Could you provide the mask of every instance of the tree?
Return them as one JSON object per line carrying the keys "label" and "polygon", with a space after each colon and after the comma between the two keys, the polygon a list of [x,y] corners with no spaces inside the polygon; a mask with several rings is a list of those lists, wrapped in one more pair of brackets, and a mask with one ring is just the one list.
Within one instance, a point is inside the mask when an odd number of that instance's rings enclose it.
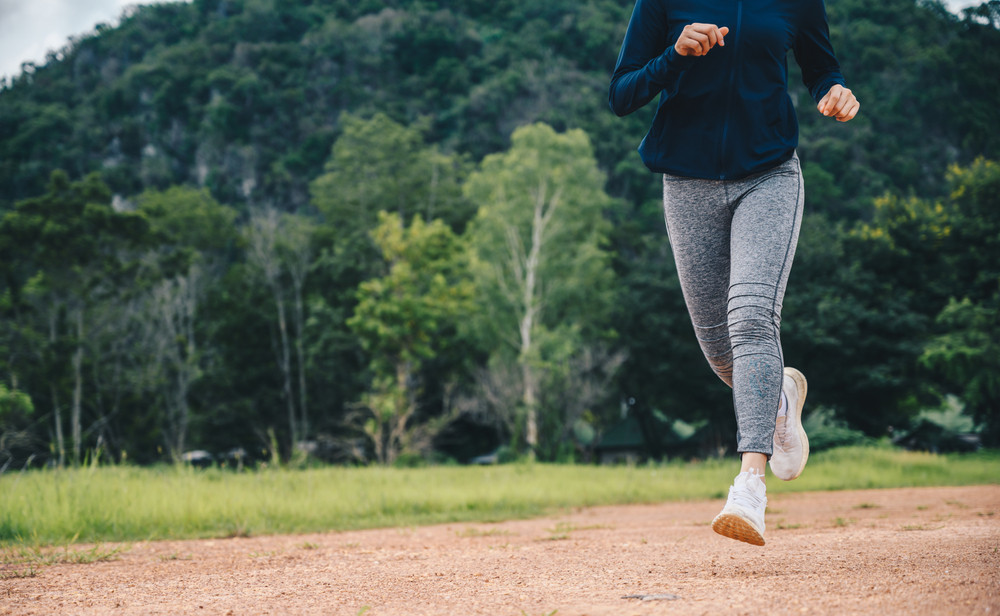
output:
{"label": "tree", "polygon": [[163,191],[147,191],[135,198],[135,208],[147,221],[157,244],[146,254],[137,277],[143,294],[131,305],[130,314],[137,339],[132,351],[138,355],[134,360],[141,367],[137,381],[144,395],[151,395],[159,404],[154,422],[161,427],[163,441],[172,459],[177,462],[188,447],[189,427],[193,418],[192,399],[193,391],[201,381],[214,351],[209,333],[212,328],[204,309],[208,295],[218,280],[236,246],[238,235],[235,227],[236,211],[215,200],[207,190],[176,186]]}
{"label": "tree", "polygon": [[10,391],[5,384],[0,383],[0,461],[0,474],[2,474],[13,460],[16,450],[26,444],[30,443],[30,436],[26,428],[26,420],[34,411],[33,403],[28,395],[15,389]]}
{"label": "tree", "polygon": [[424,362],[434,358],[457,339],[459,323],[470,315],[472,287],[463,259],[464,251],[459,240],[440,219],[425,224],[419,216],[405,229],[398,214],[378,213],[379,223],[372,235],[389,270],[385,276],[362,283],[358,290],[358,303],[348,324],[360,339],[370,359],[371,387],[360,401],[368,416],[362,426],[373,442],[377,461],[390,465],[402,452],[423,453],[430,447],[432,438],[448,417],[417,421],[422,389],[421,372]]}
{"label": "tree", "polygon": [[405,127],[379,112],[367,120],[345,113],[340,118],[343,132],[334,144],[323,174],[314,181],[311,187],[313,205],[321,211],[340,237],[353,234],[368,234],[377,224],[379,211],[393,211],[406,225],[416,214],[427,220],[440,219],[459,231],[471,213],[462,197],[460,182],[465,172],[465,163],[461,157],[444,154],[437,147],[425,145],[424,134],[428,128],[426,120]]}
{"label": "tree", "polygon": [[177,463],[185,451],[191,414],[189,396],[194,385],[202,375],[203,351],[199,347],[197,337],[198,307],[203,301],[207,281],[204,273],[196,263],[184,274],[160,281],[151,291],[147,299],[148,304],[144,312],[148,318],[146,332],[147,340],[146,347],[152,351],[148,365],[153,386],[163,396],[164,412],[165,440],[172,459]]}
{"label": "tree", "polygon": [[947,199],[933,200],[888,194],[874,201],[871,220],[850,225],[832,223],[821,214],[805,218],[785,311],[786,355],[797,358],[810,378],[810,396],[816,403],[833,406],[850,424],[878,437],[891,427],[904,427],[915,413],[934,404],[949,391],[966,398],[966,409],[986,424],[997,405],[990,392],[996,387],[989,360],[1000,286],[1000,225],[997,217],[1000,165],[980,159],[967,168],[953,167],[947,177],[952,191]]}
{"label": "tree", "polygon": [[945,331],[929,341],[920,359],[923,365],[946,380],[949,387],[958,393],[966,406],[966,410],[983,429],[983,439],[988,446],[1000,445],[1000,341],[1000,293],[988,302],[974,303],[966,297],[960,301],[951,300],[935,321]]}
{"label": "tree", "polygon": [[560,346],[580,349],[586,340],[600,337],[612,302],[609,256],[604,247],[609,227],[602,213],[613,204],[603,189],[605,179],[596,164],[589,139],[580,129],[559,134],[545,124],[536,124],[515,130],[509,151],[486,157],[465,186],[467,197],[480,207],[469,229],[472,264],[483,318],[479,325],[487,349],[515,356],[521,379],[521,411],[524,443],[534,452],[539,448],[539,389],[545,364]]}
{"label": "tree", "polygon": [[140,216],[113,211],[110,193],[98,175],[91,174],[79,182],[71,182],[63,171],[54,171],[46,194],[19,202],[0,222],[0,257],[6,263],[8,288],[15,304],[25,308],[37,319],[35,327],[48,334],[46,338],[36,337],[34,341],[47,340],[42,354],[53,413],[57,449],[60,465],[65,461],[65,450],[60,399],[62,377],[69,376],[70,422],[72,445],[71,458],[74,463],[80,462],[83,444],[84,363],[87,344],[94,344],[88,325],[89,313],[113,297],[128,269],[124,257],[129,250],[139,246],[146,240],[146,224]]}
{"label": "tree", "polygon": [[952,267],[945,279],[949,284],[950,299],[935,319],[937,334],[927,341],[920,362],[942,381],[942,387],[959,395],[965,404],[966,409],[983,428],[983,440],[990,445],[1000,444],[1000,318],[1000,163],[979,159],[967,168],[953,166],[947,175],[951,190],[948,209],[953,240],[949,254],[942,255]]}
{"label": "tree", "polygon": [[[246,229],[248,261],[269,288],[275,303],[278,335],[277,358],[283,381],[283,390],[288,416],[291,451],[309,436],[309,429],[304,331],[305,324],[304,291],[305,281],[313,262],[313,241],[314,225],[307,219],[300,216],[280,213],[271,207],[253,212]],[[296,401],[291,348],[294,344],[298,395]],[[289,308],[293,332],[289,332]],[[285,306],[290,301],[291,307]]]}

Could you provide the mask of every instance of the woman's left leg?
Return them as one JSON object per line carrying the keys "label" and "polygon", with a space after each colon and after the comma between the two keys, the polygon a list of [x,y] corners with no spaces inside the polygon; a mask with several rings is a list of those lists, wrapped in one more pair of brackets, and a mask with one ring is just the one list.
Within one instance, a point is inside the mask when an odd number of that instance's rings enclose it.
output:
{"label": "woman's left leg", "polygon": [[722,535],[757,545],[764,545],[764,514],[767,502],[764,481],[764,465],[774,449],[774,438],[785,375],[779,334],[781,306],[798,238],[803,208],[803,189],[798,158],[761,174],[733,183],[733,214],[730,238],[730,275],[727,308],[727,325],[732,353],[732,378],[734,406],[737,420],[737,449],[742,455],[742,467],[733,484],[725,507],[713,522],[712,528]]}
{"label": "woman's left leg", "polygon": [[779,333],[782,302],[798,239],[803,209],[803,189],[798,158],[793,159],[763,174],[744,181],[734,210],[731,237],[730,283],[728,302],[728,327],[733,357],[733,396],[738,428],[737,451],[771,455],[776,421],[784,376],[784,365]]}

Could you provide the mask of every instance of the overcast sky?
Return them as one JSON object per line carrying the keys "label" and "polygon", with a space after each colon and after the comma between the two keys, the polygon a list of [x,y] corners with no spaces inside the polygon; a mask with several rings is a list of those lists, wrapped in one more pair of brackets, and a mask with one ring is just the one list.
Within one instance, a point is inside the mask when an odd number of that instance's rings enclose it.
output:
{"label": "overcast sky", "polygon": [[116,25],[124,7],[135,4],[154,4],[165,0],[0,0],[0,77],[18,75],[22,61],[31,61],[42,65],[49,50],[57,50],[66,45],[70,36],[88,33],[100,22]]}
{"label": "overcast sky", "polygon": [[[100,22],[116,24],[124,7],[134,4],[152,4],[168,0],[55,0],[0,0],[0,77],[10,77],[20,73],[21,62],[30,61],[41,64],[49,50],[58,50],[66,44],[70,36],[88,33]],[[975,0],[945,0],[946,4],[954,11],[980,3]]]}

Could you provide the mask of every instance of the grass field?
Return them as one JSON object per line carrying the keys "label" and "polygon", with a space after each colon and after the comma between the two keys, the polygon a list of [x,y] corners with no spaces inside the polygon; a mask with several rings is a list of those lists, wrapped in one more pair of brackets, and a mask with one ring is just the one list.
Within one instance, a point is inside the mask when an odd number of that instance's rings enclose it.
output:
{"label": "grass field", "polygon": [[[240,473],[219,469],[199,470],[175,467],[143,468],[124,466],[22,472],[0,475],[0,545],[62,545],[75,542],[106,542],[310,532],[462,521],[493,521],[534,516],[564,508],[598,505],[723,498],[738,467],[735,459],[629,467],[516,464],[489,467],[367,468],[266,469]],[[935,455],[875,447],[835,449],[812,456],[804,476],[793,482],[768,481],[770,493],[801,491],[1000,483],[1000,451],[960,455]]]}

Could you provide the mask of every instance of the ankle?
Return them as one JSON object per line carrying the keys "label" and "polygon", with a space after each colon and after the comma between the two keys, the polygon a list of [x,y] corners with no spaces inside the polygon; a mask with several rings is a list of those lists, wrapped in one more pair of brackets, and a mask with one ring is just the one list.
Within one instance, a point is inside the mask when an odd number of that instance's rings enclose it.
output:
{"label": "ankle", "polygon": [[766,484],[765,475],[765,468],[767,464],[767,455],[753,452],[744,452],[741,458],[741,473],[747,472],[752,476],[758,478],[761,482]]}

